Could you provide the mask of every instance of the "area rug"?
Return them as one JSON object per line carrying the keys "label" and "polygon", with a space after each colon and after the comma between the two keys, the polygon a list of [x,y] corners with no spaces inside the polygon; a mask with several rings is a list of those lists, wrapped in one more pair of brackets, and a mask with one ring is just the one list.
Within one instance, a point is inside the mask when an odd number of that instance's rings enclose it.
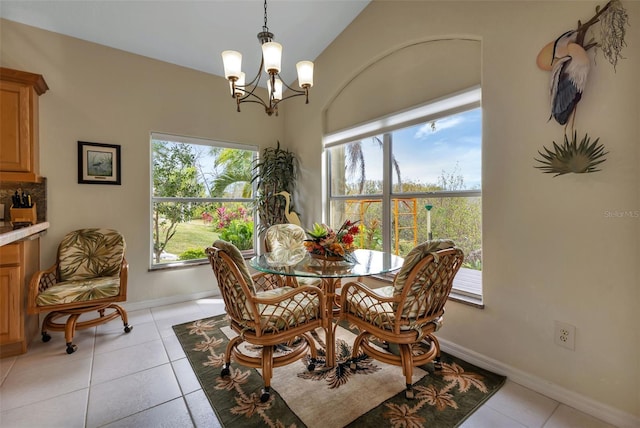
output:
{"label": "area rug", "polygon": [[[415,399],[407,400],[404,393],[405,381],[401,368],[370,359],[365,355],[359,357],[356,371],[352,370],[348,361],[351,356],[351,347],[357,332],[344,323],[338,327],[336,335],[336,353],[338,365],[331,369],[324,366],[324,332],[320,328],[313,335],[318,345],[318,359],[314,372],[308,372],[306,359],[275,369],[271,384],[271,398],[264,404],[259,399],[263,382],[258,370],[238,365],[232,361],[230,377],[220,377],[227,342],[236,335],[230,328],[225,314],[213,317],[173,326],[175,332],[199,381],[221,424],[225,427],[335,428],[350,427],[454,427],[460,424],[504,384],[506,378],[477,367],[443,352],[441,370],[434,370],[432,363],[414,369],[414,383]],[[280,352],[287,352],[286,345]],[[252,352],[249,345],[245,351]]]}

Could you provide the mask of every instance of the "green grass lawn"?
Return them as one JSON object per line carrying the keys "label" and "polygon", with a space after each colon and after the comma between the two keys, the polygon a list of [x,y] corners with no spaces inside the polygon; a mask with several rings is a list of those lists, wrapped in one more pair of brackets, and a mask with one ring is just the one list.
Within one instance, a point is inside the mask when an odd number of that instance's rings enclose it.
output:
{"label": "green grass lawn", "polygon": [[219,237],[218,233],[214,232],[214,226],[211,224],[206,224],[201,220],[193,220],[186,223],[180,223],[177,228],[177,232],[168,243],[165,252],[178,256],[185,251],[190,250],[199,249],[203,250],[212,244]]}

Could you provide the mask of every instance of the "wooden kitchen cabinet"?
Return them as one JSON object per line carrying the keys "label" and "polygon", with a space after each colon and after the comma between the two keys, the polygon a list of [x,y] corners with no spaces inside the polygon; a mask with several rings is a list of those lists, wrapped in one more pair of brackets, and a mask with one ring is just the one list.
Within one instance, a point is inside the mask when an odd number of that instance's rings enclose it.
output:
{"label": "wooden kitchen cabinet", "polygon": [[39,269],[39,237],[35,236],[21,241],[12,243],[0,247],[0,357],[19,355],[27,351],[27,347],[38,331],[38,315],[27,315],[27,305],[28,287],[31,276]]}
{"label": "wooden kitchen cabinet", "polygon": [[0,181],[30,182],[40,182],[39,169],[39,96],[43,94],[49,89],[42,75],[0,67]]}

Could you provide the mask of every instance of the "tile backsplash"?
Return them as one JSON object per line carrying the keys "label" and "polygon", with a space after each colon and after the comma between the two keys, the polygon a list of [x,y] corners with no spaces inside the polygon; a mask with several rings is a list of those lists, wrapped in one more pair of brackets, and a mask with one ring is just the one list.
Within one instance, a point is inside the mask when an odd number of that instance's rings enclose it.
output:
{"label": "tile backsplash", "polygon": [[43,222],[47,220],[46,212],[47,204],[46,178],[43,178],[41,183],[14,182],[4,181],[0,182],[0,204],[4,204],[4,217],[5,221],[10,221],[10,217],[9,210],[12,204],[12,197],[17,189],[21,189],[30,194],[33,200],[36,204],[38,222]]}

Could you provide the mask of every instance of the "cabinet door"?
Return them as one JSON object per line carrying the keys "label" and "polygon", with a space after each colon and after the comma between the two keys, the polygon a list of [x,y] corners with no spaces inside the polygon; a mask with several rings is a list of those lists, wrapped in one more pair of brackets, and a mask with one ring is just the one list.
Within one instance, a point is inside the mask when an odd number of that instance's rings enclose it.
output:
{"label": "cabinet door", "polygon": [[21,340],[23,335],[23,330],[21,296],[21,268],[18,266],[10,266],[6,267],[0,267],[0,344],[12,343]]}
{"label": "cabinet door", "polygon": [[32,121],[30,87],[16,83],[2,81],[0,85],[0,121],[2,125],[0,129],[0,141],[1,145],[0,156],[0,170],[6,172],[29,172],[33,170],[32,153],[32,132],[31,125]]}

